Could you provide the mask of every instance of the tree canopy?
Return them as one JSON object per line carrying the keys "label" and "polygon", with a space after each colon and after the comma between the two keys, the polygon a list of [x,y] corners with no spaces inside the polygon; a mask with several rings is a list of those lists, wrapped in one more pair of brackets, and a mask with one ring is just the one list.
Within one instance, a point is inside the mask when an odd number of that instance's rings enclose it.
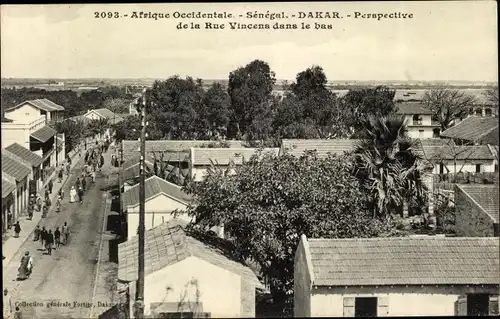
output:
{"label": "tree canopy", "polygon": [[227,236],[235,248],[235,254],[239,257],[252,260],[259,265],[262,273],[269,283],[276,303],[283,303],[293,286],[293,263],[295,251],[301,234],[311,237],[344,238],[385,236],[391,233],[391,228],[387,220],[372,217],[371,212],[367,210],[368,199],[353,173],[353,159],[348,157],[336,157],[318,158],[316,153],[308,153],[299,158],[290,155],[276,156],[269,154],[257,154],[240,167],[236,167],[234,176],[221,168],[212,168],[202,182],[189,184],[184,190],[195,195],[197,206],[189,208],[188,213],[196,218],[197,227],[206,228],[223,224]]}

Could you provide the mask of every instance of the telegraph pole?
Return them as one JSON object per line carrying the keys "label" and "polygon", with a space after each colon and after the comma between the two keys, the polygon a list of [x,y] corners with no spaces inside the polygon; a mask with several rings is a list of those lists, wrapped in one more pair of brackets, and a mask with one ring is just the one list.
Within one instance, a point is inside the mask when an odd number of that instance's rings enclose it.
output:
{"label": "telegraph pole", "polygon": [[140,146],[140,183],[139,188],[140,192],[139,197],[140,201],[139,206],[139,232],[138,241],[139,245],[138,252],[138,277],[136,289],[136,300],[135,307],[136,313],[135,318],[144,319],[144,294],[145,272],[144,270],[145,266],[144,253],[145,247],[145,168],[145,154],[146,156],[145,148],[146,126],[147,126],[146,119],[146,88],[143,91],[143,104],[140,108],[141,119],[142,129],[141,127]]}

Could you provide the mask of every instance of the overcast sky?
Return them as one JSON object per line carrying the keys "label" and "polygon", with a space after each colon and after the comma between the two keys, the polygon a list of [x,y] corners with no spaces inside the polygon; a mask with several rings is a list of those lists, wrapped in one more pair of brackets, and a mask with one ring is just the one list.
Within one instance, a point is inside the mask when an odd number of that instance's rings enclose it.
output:
{"label": "overcast sky", "polygon": [[[496,81],[498,77],[496,1],[450,1],[446,2],[302,3],[228,4],[78,5],[25,5],[1,7],[1,77],[81,78],[89,77],[106,78],[166,78],[173,75],[200,77],[206,79],[225,79],[231,71],[257,58],[268,62],[279,79],[294,79],[297,73],[312,65],[322,65],[330,81],[347,80],[445,80]],[[334,30],[176,30],[175,25],[181,21],[202,23],[207,20],[168,19],[156,20],[130,18],[133,11],[148,11],[162,13],[202,11],[207,12],[231,12],[238,17],[220,22],[263,23],[329,23],[333,24]],[[406,12],[414,15],[414,19],[377,21],[347,18],[356,11],[370,13]],[[335,11],[343,15],[344,19],[297,19],[290,16],[300,11]],[[263,20],[238,18],[250,11],[267,12],[284,12],[290,17],[286,20]],[[117,12],[130,17],[118,19],[95,19],[94,12]]]}

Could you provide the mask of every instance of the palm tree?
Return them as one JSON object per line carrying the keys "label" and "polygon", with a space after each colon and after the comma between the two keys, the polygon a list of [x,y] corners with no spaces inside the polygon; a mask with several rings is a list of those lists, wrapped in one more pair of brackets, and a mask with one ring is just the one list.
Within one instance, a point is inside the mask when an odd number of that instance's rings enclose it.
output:
{"label": "palm tree", "polygon": [[153,151],[153,156],[154,162],[153,169],[154,175],[171,182],[180,186],[184,186],[188,182],[190,178],[189,172],[183,171],[180,167],[176,166],[174,162],[171,161],[171,158],[165,159],[165,152],[160,152],[158,153]]}
{"label": "palm tree", "polygon": [[110,123],[108,119],[106,118],[101,118],[99,119],[93,119],[88,122],[86,127],[87,129],[87,135],[90,136],[95,136],[100,134],[104,134],[105,131],[110,127]]}
{"label": "palm tree", "polygon": [[393,116],[377,118],[369,118],[365,123],[366,137],[356,146],[355,153],[357,170],[356,174],[371,195],[374,216],[390,216],[395,213],[400,213],[404,205],[408,204],[412,207],[422,207],[426,204],[427,190],[422,178],[427,166],[420,156],[415,153],[415,142],[407,134],[407,129],[404,117]]}

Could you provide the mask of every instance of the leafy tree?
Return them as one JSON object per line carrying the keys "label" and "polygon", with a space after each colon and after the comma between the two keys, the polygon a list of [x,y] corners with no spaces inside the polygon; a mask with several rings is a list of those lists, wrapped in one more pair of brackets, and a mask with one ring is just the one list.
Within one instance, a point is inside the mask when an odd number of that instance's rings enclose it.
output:
{"label": "leafy tree", "polygon": [[498,108],[499,102],[499,92],[498,85],[497,85],[487,89],[484,93],[484,95],[487,99],[488,103],[489,103]]}
{"label": "leafy tree", "polygon": [[256,154],[242,165],[234,169],[235,174],[229,174],[228,170],[218,169],[209,170],[205,179],[198,183],[190,183],[184,190],[195,195],[197,205],[188,209],[188,214],[196,217],[197,228],[205,229],[223,224],[225,229],[226,236],[234,247],[234,256],[244,260],[250,259],[258,264],[262,275],[270,285],[274,301],[280,309],[284,309],[287,297],[293,287],[293,275],[294,255],[301,234],[314,238],[323,237],[334,238],[370,237],[388,235],[392,229],[386,220],[374,219],[365,208],[368,198],[361,190],[357,180],[352,174],[352,158],[330,156],[320,160],[315,153],[309,153],[299,158],[287,154],[278,157],[270,154]]}
{"label": "leafy tree", "polygon": [[231,102],[231,109],[233,117],[233,127],[229,137],[233,137],[247,133],[247,129],[258,115],[267,112],[270,105],[269,101],[272,99],[272,92],[276,81],[275,74],[266,62],[259,60],[254,60],[245,66],[237,69],[229,74],[228,92]]}
{"label": "leafy tree", "polygon": [[390,216],[394,214],[401,213],[404,203],[408,203],[412,207],[425,207],[427,196],[427,189],[423,179],[424,170],[428,169],[420,155],[415,152],[415,142],[408,137],[404,117],[392,116],[378,118],[370,117],[365,123],[366,138],[360,141],[355,150],[357,170],[356,174],[370,195],[371,208],[375,216]]}
{"label": "leafy tree", "polygon": [[204,107],[206,111],[206,117],[210,131],[212,136],[227,136],[227,129],[229,125],[231,117],[230,102],[230,98],[222,84],[216,82],[212,84],[210,88],[204,93],[203,100]]}
{"label": "leafy tree", "polygon": [[108,98],[103,102],[102,107],[106,108],[115,113],[119,114],[128,113],[129,111],[128,107],[130,102],[129,100],[121,98]]}
{"label": "leafy tree", "polygon": [[54,125],[54,129],[59,133],[65,133],[65,149],[67,153],[74,149],[75,146],[79,144],[80,139],[84,137],[85,133],[85,123],[81,120],[76,121],[68,120],[57,122]]}
{"label": "leafy tree", "polygon": [[439,122],[441,127],[441,131],[443,131],[450,127],[454,119],[458,117],[463,118],[469,113],[471,108],[476,102],[476,98],[470,94],[458,89],[436,88],[425,92],[423,99],[424,104],[431,109],[433,113],[433,118]]}
{"label": "leafy tree", "polygon": [[[141,124],[139,116],[135,115],[131,115],[124,118],[124,120],[116,124],[112,125],[112,127],[115,133],[114,137],[117,142],[121,142],[123,140],[138,140],[140,136],[141,128]],[[148,125],[146,130],[147,134],[146,139],[149,140],[158,140],[163,138],[162,132],[158,129],[156,121],[150,120],[155,118],[154,114],[149,114],[148,119]]]}
{"label": "leafy tree", "polygon": [[383,86],[379,86],[375,88],[362,88],[349,90],[347,94],[341,99],[341,104],[340,109],[343,111],[344,119],[347,123],[345,124],[350,128],[351,132],[357,132],[358,134],[352,137],[360,138],[359,132],[360,133],[364,132],[364,125],[368,117],[386,117],[392,115],[396,110],[394,102],[395,91]]}
{"label": "leafy tree", "polygon": [[93,119],[87,122],[86,126],[86,130],[87,136],[94,136],[100,134],[104,134],[106,130],[106,129],[110,127],[110,123],[108,119],[104,118],[99,118],[101,119]]}
{"label": "leafy tree", "polygon": [[156,81],[147,100],[151,102],[151,107],[148,107],[148,114],[154,114],[154,120],[157,124],[158,129],[169,139],[192,139],[205,135],[208,130],[205,118],[199,116],[203,111],[203,88],[191,78],[182,79],[178,76],[174,76],[164,81]]}

